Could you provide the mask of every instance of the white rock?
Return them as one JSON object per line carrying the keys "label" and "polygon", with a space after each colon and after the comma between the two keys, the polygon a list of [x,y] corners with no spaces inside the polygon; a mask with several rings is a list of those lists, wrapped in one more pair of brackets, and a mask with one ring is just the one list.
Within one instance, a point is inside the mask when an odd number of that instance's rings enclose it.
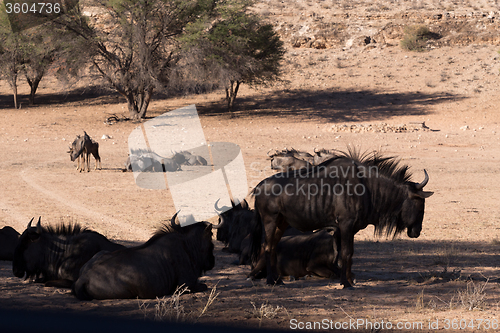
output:
{"label": "white rock", "polygon": [[470,126],[466,125],[459,128],[462,130],[464,130],[464,131],[469,129],[469,127]]}

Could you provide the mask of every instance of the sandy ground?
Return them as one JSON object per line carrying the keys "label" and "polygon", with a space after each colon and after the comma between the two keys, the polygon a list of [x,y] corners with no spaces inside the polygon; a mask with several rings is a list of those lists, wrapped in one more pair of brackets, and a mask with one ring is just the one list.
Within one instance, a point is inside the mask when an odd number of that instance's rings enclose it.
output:
{"label": "sandy ground", "polygon": [[[431,180],[425,189],[436,192],[427,202],[423,230],[419,239],[409,239],[403,235],[394,240],[374,237],[372,226],[356,235],[353,270],[357,278],[356,290],[342,290],[338,281],[313,278],[288,282],[283,287],[268,287],[262,281],[252,282],[245,280],[250,267],[231,265],[236,256],[221,252],[222,245],[216,242],[216,267],[201,279],[220,293],[204,315],[198,318],[209,297],[209,292],[180,297],[187,321],[251,327],[290,329],[301,323],[327,321],[329,326],[359,320],[375,325],[390,322],[394,329],[399,322],[410,331],[432,331],[437,320],[439,330],[452,329],[453,320],[466,326],[465,331],[489,331],[481,320],[500,321],[500,257],[500,221],[499,196],[500,170],[499,57],[496,45],[472,43],[464,46],[442,46],[419,53],[404,51],[397,45],[331,47],[324,49],[287,46],[284,81],[274,87],[255,90],[243,87],[234,116],[224,114],[221,93],[152,101],[148,117],[196,103],[207,142],[236,142],[242,149],[250,189],[266,176],[272,174],[265,152],[289,147],[312,152],[315,147],[344,149],[349,145],[401,157],[403,163],[410,165],[416,182],[423,180],[423,168],[428,171]],[[58,82],[49,76],[41,83],[37,106],[13,110],[8,85],[0,80],[0,226],[9,225],[22,232],[32,216],[42,216],[42,223],[77,222],[127,245],[146,241],[162,221],[170,218],[175,210],[168,190],[144,190],[135,185],[132,174],[121,172],[128,150],[127,137],[137,124],[122,121],[108,126],[103,120],[114,114],[126,117],[126,106],[116,94],[100,96],[75,90],[67,94]],[[10,262],[0,262],[0,308],[42,310],[154,319],[156,301],[118,300],[80,302],[63,289],[48,288],[13,277]],[[84,130],[100,143],[103,170],[79,173],[66,153],[69,143]],[[429,130],[402,132],[361,132],[339,131],[337,125],[399,125],[424,121]],[[356,331],[380,331],[361,324]],[[21,93],[28,93],[23,85]]]}

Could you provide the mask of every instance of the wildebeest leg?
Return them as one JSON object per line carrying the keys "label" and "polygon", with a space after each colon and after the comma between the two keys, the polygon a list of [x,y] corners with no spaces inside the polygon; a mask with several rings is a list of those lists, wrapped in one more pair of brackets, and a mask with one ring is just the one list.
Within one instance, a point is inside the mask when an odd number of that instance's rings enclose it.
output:
{"label": "wildebeest leg", "polygon": [[275,223],[267,224],[263,221],[266,226],[265,230],[266,234],[266,243],[265,254],[267,269],[267,284],[275,285],[273,284],[280,285],[284,283],[278,273],[277,266],[277,257],[276,248],[287,226],[288,226],[282,215],[278,215],[275,219]]}
{"label": "wildebeest leg", "polygon": [[352,288],[353,282],[352,274],[351,270],[352,266],[352,259],[354,248],[353,246],[354,242],[354,234],[346,231],[341,231],[341,251],[340,255],[342,263],[340,282],[345,288]]}

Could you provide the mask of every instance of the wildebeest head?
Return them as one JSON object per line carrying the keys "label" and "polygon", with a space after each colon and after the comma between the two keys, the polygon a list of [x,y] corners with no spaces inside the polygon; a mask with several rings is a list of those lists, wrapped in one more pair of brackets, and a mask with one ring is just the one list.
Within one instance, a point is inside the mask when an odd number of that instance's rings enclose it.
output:
{"label": "wildebeest head", "polygon": [[403,204],[401,212],[401,219],[406,222],[407,232],[408,237],[413,238],[418,238],[422,229],[422,225],[424,214],[425,203],[425,199],[431,196],[434,192],[426,191],[422,190],[424,186],[428,183],[429,177],[425,169],[424,171],[425,177],[421,183],[408,183],[409,191],[409,197]]}
{"label": "wildebeest head", "polygon": [[75,161],[82,153],[84,148],[84,137],[79,136],[78,134],[76,138],[73,142],[69,148],[68,154],[69,152],[70,156],[71,161]]}
{"label": "wildebeest head", "polygon": [[338,156],[342,154],[342,153],[336,150],[329,150],[323,149],[315,150],[317,149],[314,150],[315,154],[313,160],[314,161],[314,165],[317,165],[322,163],[330,159]]}
{"label": "wildebeest head", "polygon": [[26,274],[26,278],[32,278],[40,274],[39,265],[39,259],[41,255],[39,245],[39,239],[42,232],[42,228],[40,222],[41,217],[40,217],[36,226],[34,228],[31,224],[34,218],[32,218],[28,224],[27,228],[21,235],[18,241],[18,243],[14,251],[13,264],[13,272],[16,277],[23,278]]}
{"label": "wildebeest head", "polygon": [[159,231],[156,235],[160,236],[166,232],[175,232],[186,235],[187,238],[193,241],[192,243],[198,247],[197,251],[198,253],[195,260],[198,260],[198,264],[203,272],[210,270],[215,266],[215,258],[213,254],[214,246],[212,240],[213,233],[212,232],[212,224],[205,221],[192,224],[186,226],[182,226],[176,222],[179,211],[178,213],[177,211],[171,219],[170,226]]}

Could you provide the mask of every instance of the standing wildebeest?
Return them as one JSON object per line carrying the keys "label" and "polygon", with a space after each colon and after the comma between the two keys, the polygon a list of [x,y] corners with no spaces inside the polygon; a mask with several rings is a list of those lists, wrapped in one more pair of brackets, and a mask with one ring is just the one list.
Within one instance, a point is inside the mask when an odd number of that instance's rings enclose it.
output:
{"label": "standing wildebeest", "polygon": [[11,261],[13,258],[14,250],[17,244],[18,239],[20,234],[16,230],[9,226],[4,226],[0,231],[0,260],[7,260]]}
{"label": "standing wildebeest", "polygon": [[198,282],[198,278],[206,271],[213,268],[215,261],[213,253],[212,232],[212,225],[207,222],[200,222],[183,227],[176,225],[175,221],[177,213],[171,220],[171,228],[165,226],[153,236],[143,245],[112,252],[101,252],[89,261],[82,269],[79,277],[73,287],[73,292],[77,298],[82,300],[101,299],[152,298],[172,294],[178,286],[185,285],[192,292],[203,291],[207,289],[206,285]]}
{"label": "standing wildebeest", "polygon": [[434,193],[421,191],[430,179],[425,171],[425,179],[420,183],[410,182],[409,166],[401,165],[394,157],[382,157],[377,153],[360,155],[352,150],[342,156],[335,157],[313,168],[277,174],[267,178],[259,183],[254,189],[256,217],[262,222],[256,225],[264,228],[265,238],[263,245],[259,246],[261,238],[256,231],[254,239],[253,256],[257,262],[249,277],[254,277],[267,265],[267,284],[282,283],[277,271],[276,246],[288,225],[302,231],[315,230],[331,226],[338,226],[341,236],[341,283],[345,288],[352,287],[353,281],[351,272],[354,236],[357,232],[372,224],[379,235],[385,230],[387,235],[401,233],[405,228],[409,237],[415,238],[420,235],[424,213],[425,199]]}
{"label": "standing wildebeest", "polygon": [[[95,169],[96,171],[99,163],[99,169],[101,169],[101,159],[98,152],[99,144],[88,136],[88,135],[84,130],[84,136],[78,136],[73,142],[68,153],[70,153],[71,162],[78,158],[78,164],[77,168],[80,172],[85,170],[85,164],[87,167],[87,171],[90,171],[90,155],[92,154],[96,160]],[[84,159],[80,169],[80,157]]]}
{"label": "standing wildebeest", "polygon": [[77,224],[73,225],[65,225],[42,227],[39,219],[35,227],[31,227],[32,218],[26,229],[20,237],[14,252],[13,265],[13,272],[16,277],[34,278],[36,282],[43,282],[60,286],[69,287],[78,277],[81,267],[98,252],[104,250],[113,251],[125,247],[112,242],[102,235],[96,232],[81,227]]}
{"label": "standing wildebeest", "polygon": [[306,152],[301,152],[294,149],[288,150],[286,149],[280,152],[276,151],[271,155],[267,153],[268,156],[271,160],[271,168],[274,170],[278,170],[282,172],[289,170],[298,170],[304,168],[308,169],[312,167],[313,160],[313,156]]}

